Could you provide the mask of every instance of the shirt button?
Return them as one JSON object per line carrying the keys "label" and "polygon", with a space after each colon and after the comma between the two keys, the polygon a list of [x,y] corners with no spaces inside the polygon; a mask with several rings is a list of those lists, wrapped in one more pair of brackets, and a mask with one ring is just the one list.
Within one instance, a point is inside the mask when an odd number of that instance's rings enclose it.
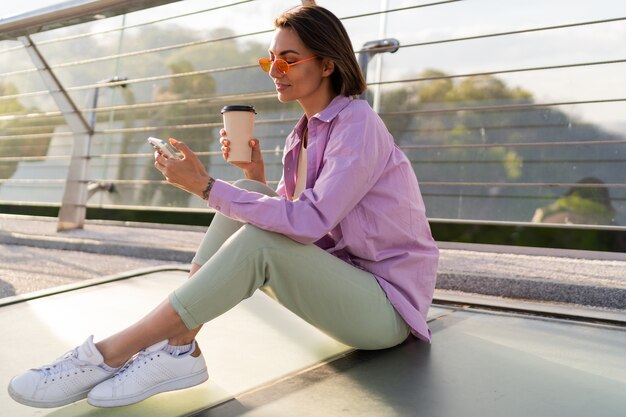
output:
{"label": "shirt button", "polygon": [[216,208],[217,210],[221,210],[221,206],[217,205]]}

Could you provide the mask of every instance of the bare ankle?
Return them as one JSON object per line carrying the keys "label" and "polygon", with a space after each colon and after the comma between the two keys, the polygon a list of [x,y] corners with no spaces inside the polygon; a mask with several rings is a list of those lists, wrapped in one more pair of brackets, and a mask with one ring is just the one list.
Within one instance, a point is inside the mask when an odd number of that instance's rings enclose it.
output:
{"label": "bare ankle", "polygon": [[199,345],[196,342],[196,346],[195,349],[191,354],[192,357],[196,357],[200,356],[201,352]]}
{"label": "bare ankle", "polygon": [[104,364],[112,368],[118,368],[124,365],[129,358],[117,357],[109,352],[106,346],[101,342],[94,344],[98,350],[102,355],[104,360]]}
{"label": "bare ankle", "polygon": [[170,338],[167,343],[173,346],[180,346],[187,345],[192,343],[195,337],[193,336],[185,336],[181,337],[178,337]]}
{"label": "bare ankle", "polygon": [[104,363],[106,365],[111,368],[116,369],[121,367],[127,361],[122,362],[105,360]]}

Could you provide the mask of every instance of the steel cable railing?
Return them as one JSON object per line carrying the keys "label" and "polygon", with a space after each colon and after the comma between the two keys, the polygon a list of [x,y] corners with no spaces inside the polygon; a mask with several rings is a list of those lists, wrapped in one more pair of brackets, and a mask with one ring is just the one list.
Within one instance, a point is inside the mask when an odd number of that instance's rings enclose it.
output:
{"label": "steel cable railing", "polygon": [[[480,187],[491,188],[496,187],[519,188],[561,188],[572,189],[570,188],[587,189],[626,189],[626,183],[605,184],[562,183],[552,182],[521,183],[511,182],[472,182],[456,181],[452,182],[442,181],[419,181],[420,187]],[[0,179],[0,184],[64,184],[66,179]],[[105,181],[115,184],[139,185],[146,184],[170,184],[164,180],[155,180],[135,179],[131,180],[115,179],[108,179]],[[267,181],[269,182],[277,183],[279,181]],[[87,180],[84,182],[91,182],[91,180]]]}
{"label": "steel cable railing", "polygon": [[341,17],[341,20],[348,20],[367,17],[378,16],[384,14],[388,14],[412,10],[429,7],[436,6],[446,5],[446,4],[462,2],[467,0],[444,0],[430,3],[426,3],[390,9],[372,12]]}
{"label": "steel cable railing", "polygon": [[506,111],[525,110],[541,108],[571,105],[608,103],[625,102],[626,98],[616,98],[612,99],[580,100],[540,103],[516,104],[489,105],[481,106],[465,106],[446,108],[425,109],[389,112],[381,113],[381,116],[400,116],[413,115],[438,114],[464,112],[485,112]]}
{"label": "steel cable railing", "polygon": [[145,22],[108,29],[100,31],[89,32],[80,34],[56,38],[37,42],[39,46],[55,43],[95,36],[115,32],[123,31],[151,25],[164,22],[170,22],[174,20],[204,13],[213,12],[218,10],[237,6],[255,1],[256,0],[242,0],[227,4],[180,14],[174,15],[159,19],[152,20]]}
{"label": "steel cable railing", "polygon": [[[214,11],[221,9],[232,7],[251,2],[256,0],[244,0],[224,5],[176,15],[141,23],[131,25],[127,25],[109,29],[56,38],[48,40],[38,41],[37,44],[41,46],[49,44],[95,36],[110,33],[132,29],[149,25],[191,16]],[[345,20],[401,11],[440,5],[448,3],[453,3],[466,0],[446,0],[432,3],[416,5],[359,15],[355,15],[344,17],[341,20]],[[11,52],[22,49],[22,46],[17,46],[0,50],[0,54],[7,52]]]}
{"label": "steel cable railing", "polygon": [[526,188],[580,188],[595,189],[599,188],[610,189],[626,189],[626,183],[606,184],[563,183],[550,182],[536,183],[527,183],[505,182],[467,182],[459,181],[455,182],[437,181],[420,181],[420,186],[436,186],[459,187],[488,187],[486,188],[497,187]]}
{"label": "steel cable railing", "polygon": [[[240,39],[246,37],[270,33],[274,30],[272,29],[212,39],[206,39],[155,48],[148,49],[81,60],[64,63],[50,66],[53,69],[64,68],[91,63],[123,58],[184,48],[228,40]],[[456,38],[452,38],[408,44],[400,45],[400,48],[406,48],[472,40],[482,39],[544,31],[586,26],[622,21],[626,20],[626,17],[579,22],[569,24],[537,27],[518,30],[477,35]],[[37,69],[20,70],[11,72],[0,73],[0,77],[5,77],[35,72]],[[354,53],[359,53],[364,52],[359,50]],[[464,1],[462,0],[453,0],[456,1]]]}
{"label": "steel cable railing", "polygon": [[[622,63],[626,60],[612,60],[607,61],[567,64],[548,66],[473,73],[436,77],[425,77],[407,80],[398,80],[374,83],[370,85],[408,82],[441,79],[446,79],[484,75],[493,75],[517,72],[567,68],[585,66]],[[542,30],[546,30],[602,23],[618,21],[626,18],[616,18],[603,20],[537,28],[483,35],[472,37],[458,38],[439,41],[434,41],[437,43],[515,34]],[[170,79],[176,77],[181,77],[253,67],[255,65],[242,66],[195,71],[186,73],[150,77],[129,81],[120,81],[116,84],[145,82],[163,79]],[[133,108],[141,108],[142,104],[113,106],[94,110],[100,112],[119,110],[125,110]],[[6,96],[1,98],[15,98],[42,94],[46,92],[33,92]],[[403,10],[410,8],[437,5],[450,2],[439,2],[426,5],[413,6],[406,8],[394,9],[387,12]],[[71,87],[67,90],[79,90],[93,88],[98,84],[85,85],[87,86]],[[58,116],[61,112],[48,112],[39,114],[43,116]],[[178,104],[190,104],[189,100],[181,100],[177,103],[167,103],[167,105]],[[243,36],[249,36],[250,34],[233,36],[219,39],[219,40],[236,38]],[[107,57],[102,57],[97,59],[109,59],[119,57],[119,54]],[[10,115],[3,115],[0,120],[9,120]],[[406,47],[422,45],[425,43],[421,43],[401,46]],[[159,48],[138,52],[157,51],[162,50]],[[159,103],[151,103],[146,106],[155,106]],[[94,109],[82,109],[82,111],[91,111]],[[15,115],[17,119],[23,117],[22,115]],[[359,17],[364,15],[356,15],[348,18]],[[174,45],[165,48],[174,48],[178,46]],[[195,43],[181,44],[183,45],[191,45]],[[62,64],[68,65],[73,63]]]}
{"label": "steel cable railing", "polygon": [[[150,82],[202,75],[214,74],[214,73],[234,71],[236,70],[253,68],[257,66],[257,64],[250,64],[246,65],[242,65],[193,71],[178,73],[154,76],[118,81],[113,81],[106,84],[107,87],[126,86],[139,83]],[[0,100],[13,99],[45,95],[50,93],[46,90],[41,90],[39,91],[0,96]],[[96,83],[66,88],[66,91],[70,92],[87,90],[103,86],[100,84]]]}
{"label": "steel cable railing", "polygon": [[[419,82],[483,76],[492,76],[512,73],[540,71],[593,66],[619,64],[626,63],[626,59],[619,59],[617,60],[593,61],[589,62],[553,65],[549,66],[531,67],[474,72],[459,74],[432,76],[376,82],[369,82],[368,86]],[[134,84],[202,75],[245,69],[256,68],[258,64],[251,64],[247,65],[242,65],[185,72],[117,81],[107,83],[108,88],[123,85],[130,85]],[[4,100],[30,97],[49,94],[47,90],[40,91],[0,96],[0,100]],[[68,87],[65,91],[78,91],[91,89],[103,86],[100,84],[88,84],[74,87]],[[80,109],[83,111],[92,109]]]}
{"label": "steel cable railing", "polygon": [[586,141],[566,141],[546,142],[526,142],[504,143],[485,143],[463,144],[446,144],[410,145],[403,145],[400,147],[404,150],[423,150],[446,149],[475,149],[498,148],[537,148],[560,147],[588,146],[605,145],[622,145],[626,144],[626,140],[588,140]]}
{"label": "steel cable railing", "polygon": [[[412,145],[401,145],[404,150],[432,149],[495,148],[500,147],[507,148],[542,147],[561,147],[595,145],[618,145],[626,143],[624,140],[605,140],[598,139],[582,141],[520,142],[471,143],[459,144],[434,144]],[[465,131],[469,132],[486,130],[490,131],[515,129],[516,130],[530,129],[534,130],[541,129],[566,128],[571,128],[573,125],[559,124],[545,124],[541,125],[496,125],[465,126]],[[72,132],[57,132],[55,133],[33,133],[18,135],[8,135],[0,136],[0,140],[20,139],[29,138],[48,138],[53,135],[60,136],[72,136]],[[449,133],[455,130],[455,126],[445,128],[434,129],[426,128],[419,128],[411,130],[417,137],[422,133]],[[297,118],[283,119],[269,119],[257,121],[257,124],[282,124],[288,122],[296,122]],[[219,123],[215,124],[193,124],[199,128],[212,127],[220,127]],[[33,127],[22,127],[13,129],[31,130]],[[42,129],[55,127],[58,125],[50,125],[48,126],[41,126]],[[96,130],[96,135],[110,132]],[[206,118],[205,114],[196,116]],[[0,161],[5,160],[2,156]],[[175,127],[180,125],[172,125]]]}
{"label": "steel cable railing", "polygon": [[[613,98],[609,99],[586,100],[540,103],[514,104],[491,105],[485,106],[472,106],[415,110],[381,113],[381,115],[390,116],[397,116],[419,114],[452,113],[464,111],[486,112],[489,111],[506,111],[570,105],[593,104],[619,102],[626,101],[626,98]],[[128,105],[105,106],[94,109],[92,108],[80,108],[79,110],[83,112],[94,112],[99,113],[122,110],[141,109],[156,107],[178,105],[184,105],[209,102],[214,103],[224,102],[234,99],[242,99],[251,100],[271,98],[274,93],[269,91],[259,93],[227,95],[163,101],[146,103],[140,103]],[[51,112],[31,113],[26,115],[18,113],[16,114],[7,114],[0,116],[0,121],[20,120],[26,117],[32,118],[37,117],[54,117],[63,115],[58,111]]]}
{"label": "steel cable railing", "polygon": [[[563,100],[477,105],[473,103],[452,103],[426,109],[423,104],[414,109],[380,112],[383,118],[403,118],[435,115],[498,112],[520,112],[568,106],[624,103],[626,99],[616,93],[616,97]],[[565,148],[595,146],[620,146],[626,144],[624,139],[595,138],[549,141],[549,134],[545,139],[536,137],[530,142],[448,143],[402,144],[401,149],[408,151],[463,149]],[[379,81],[368,85],[393,85],[506,74],[621,65],[626,63],[626,59],[605,59],[599,60],[461,73]],[[136,110],[147,110],[168,106],[179,106],[189,108],[239,99],[262,100],[276,96],[272,90],[262,92],[183,98],[153,102],[111,105],[97,108],[80,108],[81,112],[94,112],[98,114]],[[526,189],[577,188],[623,190],[626,186],[621,181],[605,184],[584,184],[567,181],[463,181],[461,177],[459,181],[420,181],[421,187],[470,187]],[[169,51],[176,51],[216,42],[266,34],[273,30],[264,30],[213,39],[203,39],[155,48],[67,62],[51,67],[58,69]],[[400,46],[400,51],[423,46],[475,40],[611,23],[625,21],[626,17],[612,18],[500,32],[411,43]],[[210,129],[221,127],[221,122],[197,122],[192,113],[181,116],[168,117],[168,124],[161,125],[97,128],[95,135],[118,135],[170,130]],[[250,64],[144,77],[112,83],[106,86],[138,84],[254,68],[257,64]],[[249,0],[128,26],[43,41],[38,44],[55,43],[142,26],[247,3],[254,0]],[[28,133],[28,126],[17,126],[4,131],[11,134],[0,135],[0,141],[72,136],[72,132]],[[62,117],[62,112],[4,113],[0,117],[0,122],[8,122]],[[353,15],[341,18],[347,20],[459,2],[465,0],[450,0]],[[554,124],[534,125],[463,126],[468,131],[507,129],[547,129],[565,125]],[[0,156],[0,162],[24,162],[69,160],[69,155],[45,156]],[[92,159],[111,160],[149,158],[152,153],[101,153]],[[166,184],[163,180],[137,179],[106,179],[111,183],[131,186]],[[0,179],[0,184],[57,184],[65,181],[54,179],[17,179]],[[477,161],[465,160],[431,160],[432,164],[483,163],[497,164],[502,162],[494,159]],[[48,91],[34,91],[3,96],[0,100],[28,98],[46,95]],[[433,132],[451,133],[456,126],[439,128],[411,128],[410,133]],[[275,125],[295,122],[298,118],[257,120],[258,125]],[[84,91],[103,86],[99,84],[86,84],[66,88],[71,92]],[[0,77],[13,76],[35,71],[30,69],[3,73]],[[567,161],[534,160],[524,159],[525,163],[550,163]],[[221,152],[199,152],[198,156],[219,157]],[[50,124],[36,127],[41,130],[55,127]],[[276,150],[263,150],[264,154],[276,154]],[[610,160],[576,162],[604,163]],[[612,159],[613,163],[623,163],[622,159]],[[18,50],[21,46],[0,52]]]}
{"label": "steel cable railing", "polygon": [[[553,142],[520,143],[502,144],[469,144],[447,145],[403,145],[398,147],[405,151],[412,150],[457,149],[488,148],[535,147],[541,148],[546,147],[566,147],[579,146],[602,145],[621,145],[626,144],[626,140],[600,141]],[[35,156],[13,157],[0,157],[0,162],[40,161],[51,160],[68,160],[72,155],[66,155]],[[91,159],[134,159],[151,157],[153,153],[125,153],[123,154],[105,154],[93,155]],[[221,156],[221,151],[200,151],[194,153],[199,156]],[[473,162],[455,160],[447,161],[437,160],[435,161],[423,161],[419,163],[431,162],[432,163],[446,163]],[[275,155],[280,152],[270,149],[261,150],[261,154],[270,154]],[[524,163],[549,163],[552,161],[542,160],[525,160]],[[576,162],[593,163],[598,161],[590,161],[580,160],[572,161],[560,160],[557,162]],[[626,160],[619,159],[617,160],[602,160],[599,162],[626,162]],[[476,163],[486,163],[491,161],[480,160]],[[501,161],[495,160],[491,163],[501,163]]]}
{"label": "steel cable railing", "polygon": [[570,28],[617,22],[626,20],[626,17],[620,17],[618,18],[606,19],[590,21],[579,22],[561,25],[545,26],[534,28],[530,28],[511,31],[499,32],[487,34],[445,39],[430,41],[412,43],[399,45],[399,49],[403,49],[431,45],[483,39],[506,36],[531,33],[536,32],[556,30]]}
{"label": "steel cable railing", "polygon": [[[90,107],[82,108],[78,108],[82,112],[93,112],[100,113],[113,111],[126,110],[145,109],[155,107],[178,105],[186,105],[210,102],[213,103],[219,103],[234,99],[257,100],[271,97],[276,93],[269,92],[232,94],[219,96],[211,96],[196,98],[189,98],[173,100],[155,101],[151,102],[109,106],[102,106],[95,109]],[[55,117],[63,115],[60,111],[49,111],[51,112],[29,113],[27,116],[31,118],[40,117]],[[6,121],[23,119],[24,115],[19,113],[0,115],[0,121]]]}
{"label": "steel cable railing", "polygon": [[[105,61],[131,57],[180,49],[224,41],[241,39],[245,37],[271,33],[273,29],[237,35],[227,36],[219,38],[210,39],[206,39],[159,47],[130,52],[114,54],[101,57],[85,59],[76,61],[68,62],[50,66],[53,70],[75,66],[100,62]],[[34,67],[33,69],[19,70],[10,72],[0,73],[0,77],[5,77],[33,73],[37,71]]]}
{"label": "steel cable railing", "polygon": [[[393,117],[413,115],[435,114],[465,112],[482,112],[528,110],[539,108],[569,105],[626,102],[626,97],[616,99],[590,100],[544,103],[514,104],[507,105],[457,107],[445,109],[423,109],[381,113],[381,116]],[[129,128],[107,129],[96,130],[95,134],[104,134],[138,132],[161,130],[205,128],[214,128],[222,126],[220,121],[212,123],[205,123],[178,125],[146,126]],[[182,103],[178,100],[169,102],[149,103],[142,105],[118,106],[100,109],[104,111],[152,107],[157,107]],[[0,140],[51,137],[52,133],[12,135],[1,135]],[[297,118],[284,119],[257,120],[256,124],[267,124],[291,122],[297,122]],[[511,146],[511,144],[503,143],[496,143],[492,144],[466,144],[467,147],[481,146],[486,147]],[[184,104],[212,101],[210,97],[200,99],[191,99],[183,100]],[[252,97],[256,98],[268,98],[273,97],[273,93],[266,93]],[[56,132],[55,135],[71,136],[72,132]],[[427,150],[435,145],[412,145],[418,148],[422,146]],[[439,145],[443,148],[448,147],[465,147],[461,145]],[[219,101],[233,100],[233,95],[227,98]],[[498,126],[499,129],[510,128],[510,126]],[[248,96],[242,96],[249,100],[254,98]],[[604,144],[604,142],[592,142],[596,144]],[[545,146],[555,146],[549,142]],[[615,141],[615,145],[622,142]],[[525,146],[521,142],[518,146]],[[62,115],[59,111],[57,116]],[[527,146],[535,146],[531,144]]]}
{"label": "steel cable railing", "polygon": [[549,66],[531,67],[486,71],[446,75],[430,76],[406,79],[375,82],[369,82],[367,86],[378,85],[386,85],[402,83],[407,83],[442,80],[448,80],[460,78],[465,78],[483,76],[493,76],[514,73],[540,71],[584,67],[588,67],[602,65],[609,65],[626,63],[626,59],[614,60],[596,61],[580,63],[565,64],[553,65]]}

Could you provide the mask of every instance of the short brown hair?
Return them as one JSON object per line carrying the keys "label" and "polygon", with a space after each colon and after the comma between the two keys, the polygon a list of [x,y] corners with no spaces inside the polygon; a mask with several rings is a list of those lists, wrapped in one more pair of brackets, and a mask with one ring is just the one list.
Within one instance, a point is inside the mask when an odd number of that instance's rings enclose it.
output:
{"label": "short brown hair", "polygon": [[275,28],[290,28],[294,30],[306,46],[321,58],[328,58],[334,62],[335,68],[331,76],[332,87],[336,94],[346,96],[360,95],[366,88],[366,82],[356,59],[349,36],[342,23],[333,13],[322,7],[314,5],[296,7],[285,12],[275,20]]}

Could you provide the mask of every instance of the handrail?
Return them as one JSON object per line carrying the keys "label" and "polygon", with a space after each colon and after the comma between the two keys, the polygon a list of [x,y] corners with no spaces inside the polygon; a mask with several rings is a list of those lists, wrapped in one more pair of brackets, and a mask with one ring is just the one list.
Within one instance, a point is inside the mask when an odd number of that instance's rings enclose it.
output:
{"label": "handrail", "polygon": [[[162,22],[169,21],[180,18],[213,11],[238,5],[256,0],[241,0],[233,3],[190,12],[176,15],[141,23],[117,27],[99,31],[87,32],[75,35],[66,36],[37,42],[39,46],[70,40],[74,40],[94,36],[141,27]],[[6,52],[22,49],[21,45],[16,47],[0,50],[0,54]]]}
{"label": "handrail", "polygon": [[100,19],[173,2],[179,0],[135,0],[131,1],[123,0],[71,0],[0,20],[0,40],[15,39],[21,36],[26,36],[34,33],[66,26]]}

